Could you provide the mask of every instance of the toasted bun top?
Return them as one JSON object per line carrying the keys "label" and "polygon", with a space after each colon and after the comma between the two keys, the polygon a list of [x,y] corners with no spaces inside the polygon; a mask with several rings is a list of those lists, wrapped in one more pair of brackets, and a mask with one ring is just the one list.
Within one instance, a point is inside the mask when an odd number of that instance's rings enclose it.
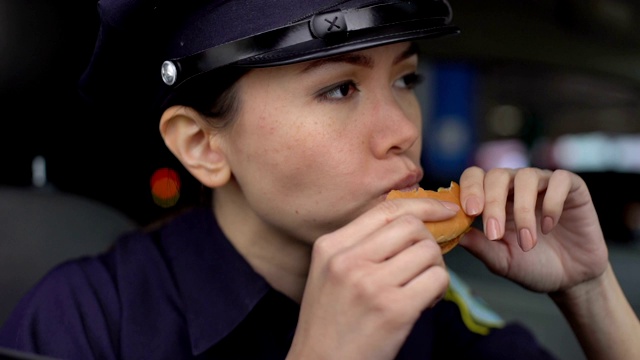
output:
{"label": "toasted bun top", "polygon": [[[425,222],[425,225],[432,234],[437,242],[442,245],[451,241],[456,241],[452,246],[448,245],[447,250],[456,245],[460,237],[470,229],[475,217],[468,215],[461,209],[455,216],[447,220],[432,222]],[[388,200],[400,198],[431,198],[454,203],[458,205],[462,208],[460,201],[460,186],[453,180],[448,188],[441,187],[436,191],[419,188],[413,191],[406,191],[394,190],[389,193],[386,198]]]}

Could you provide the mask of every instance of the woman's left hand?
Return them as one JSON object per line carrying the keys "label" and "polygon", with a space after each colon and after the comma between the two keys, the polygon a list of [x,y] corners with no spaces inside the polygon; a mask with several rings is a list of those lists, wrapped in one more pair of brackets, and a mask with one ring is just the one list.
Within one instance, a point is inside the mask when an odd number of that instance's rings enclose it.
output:
{"label": "woman's left hand", "polygon": [[477,167],[470,167],[463,172],[460,180],[462,208],[470,215],[482,214],[483,232],[474,228],[464,236],[460,244],[485,263],[492,272],[505,277],[531,290],[539,292],[553,292],[562,291],[601,275],[608,266],[608,256],[606,244],[588,188],[582,178],[575,174],[564,170],[551,171],[534,168],[510,169],[493,169],[487,172]]}

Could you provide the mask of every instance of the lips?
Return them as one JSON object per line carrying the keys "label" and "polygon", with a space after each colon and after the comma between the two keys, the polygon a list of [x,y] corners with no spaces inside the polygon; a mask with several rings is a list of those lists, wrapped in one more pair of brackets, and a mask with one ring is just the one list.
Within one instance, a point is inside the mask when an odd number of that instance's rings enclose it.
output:
{"label": "lips", "polygon": [[410,191],[417,189],[419,186],[419,182],[422,180],[423,174],[422,170],[416,169],[407,174],[400,180],[393,185],[386,193],[390,192],[391,190]]}

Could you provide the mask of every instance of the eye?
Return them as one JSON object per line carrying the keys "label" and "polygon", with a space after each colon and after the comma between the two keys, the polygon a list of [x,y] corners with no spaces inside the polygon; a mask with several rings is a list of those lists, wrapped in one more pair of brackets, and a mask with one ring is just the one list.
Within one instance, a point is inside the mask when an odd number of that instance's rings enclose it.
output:
{"label": "eye", "polygon": [[406,75],[395,81],[394,85],[400,88],[412,90],[410,89],[413,89],[424,81],[424,77],[420,74],[416,73],[411,73]]}
{"label": "eye", "polygon": [[333,86],[328,89],[319,91],[321,100],[325,100],[334,101],[341,100],[349,96],[359,89],[353,81],[347,81],[334,86]]}

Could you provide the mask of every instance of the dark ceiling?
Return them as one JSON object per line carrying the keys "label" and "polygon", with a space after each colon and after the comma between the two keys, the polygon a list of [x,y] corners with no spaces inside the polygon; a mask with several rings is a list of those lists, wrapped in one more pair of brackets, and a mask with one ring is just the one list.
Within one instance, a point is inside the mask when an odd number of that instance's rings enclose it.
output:
{"label": "dark ceiling", "polygon": [[[481,94],[485,114],[495,105],[515,105],[537,114],[550,137],[574,132],[605,131],[620,133],[640,133],[640,2],[633,0],[492,0],[488,1],[466,0],[450,0],[454,11],[454,22],[463,30],[459,36],[425,43],[425,52],[436,58],[463,61],[474,65],[482,78]],[[482,112],[479,121],[484,121]]]}
{"label": "dark ceiling", "polygon": [[450,0],[454,11],[454,21],[462,28],[463,34],[456,39],[440,42],[433,51],[435,55],[469,58],[491,61],[505,60],[546,64],[614,76],[631,81],[640,87],[640,2],[633,0],[492,0],[488,1],[466,0]]}

